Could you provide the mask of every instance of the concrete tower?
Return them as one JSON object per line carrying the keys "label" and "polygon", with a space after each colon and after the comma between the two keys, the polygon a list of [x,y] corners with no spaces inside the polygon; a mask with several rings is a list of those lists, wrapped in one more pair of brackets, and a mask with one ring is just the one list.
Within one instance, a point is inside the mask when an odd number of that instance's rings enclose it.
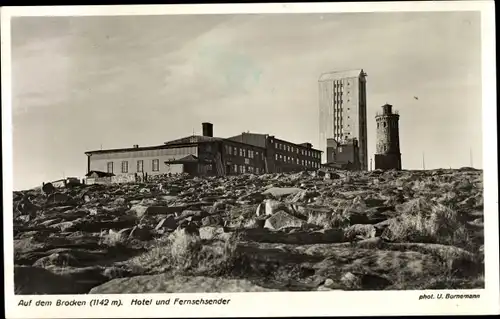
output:
{"label": "concrete tower", "polygon": [[383,112],[376,115],[377,135],[377,139],[375,159],[375,169],[381,169],[385,170],[392,169],[401,170],[402,167],[401,162],[401,157],[399,139],[399,114],[392,111],[392,105],[386,104],[382,106]]}
{"label": "concrete tower", "polygon": [[[332,72],[322,74],[319,79],[319,109],[320,113],[319,126],[320,139],[319,144],[324,156],[327,152],[327,139],[333,139],[340,144],[344,144],[348,140],[354,139],[358,140],[359,152],[358,156],[361,170],[368,170],[367,149],[367,130],[366,109],[367,105],[366,96],[366,73],[361,69]],[[323,157],[323,162],[327,159]]]}

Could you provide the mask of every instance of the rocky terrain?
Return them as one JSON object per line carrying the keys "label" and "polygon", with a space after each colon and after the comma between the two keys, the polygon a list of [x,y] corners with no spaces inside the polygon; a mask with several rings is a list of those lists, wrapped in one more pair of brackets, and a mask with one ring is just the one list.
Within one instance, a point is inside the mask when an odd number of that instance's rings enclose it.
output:
{"label": "rocky terrain", "polygon": [[14,192],[14,266],[16,294],[55,294],[275,291],[447,289],[484,288],[483,241],[483,194],[482,171],[464,168],[459,170],[412,171],[330,172],[304,172],[292,174],[247,175],[211,178],[194,178],[186,176],[158,176],[149,182],[115,185],[74,185],[58,189],[47,183],[40,189]]}

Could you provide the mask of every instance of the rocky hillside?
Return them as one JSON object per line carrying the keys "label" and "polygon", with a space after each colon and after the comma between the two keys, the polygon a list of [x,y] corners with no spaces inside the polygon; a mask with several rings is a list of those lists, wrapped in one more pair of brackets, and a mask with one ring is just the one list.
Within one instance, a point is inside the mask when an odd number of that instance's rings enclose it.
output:
{"label": "rocky hillside", "polygon": [[466,168],[458,170],[363,172],[305,172],[294,174],[245,175],[215,178],[192,178],[184,176],[159,176],[147,183],[114,185],[78,185],[56,190],[46,184],[43,189],[14,192],[14,234],[15,288],[17,294],[46,294],[274,291],[358,290],[482,288],[484,284],[483,243],[483,198],[482,171]]}

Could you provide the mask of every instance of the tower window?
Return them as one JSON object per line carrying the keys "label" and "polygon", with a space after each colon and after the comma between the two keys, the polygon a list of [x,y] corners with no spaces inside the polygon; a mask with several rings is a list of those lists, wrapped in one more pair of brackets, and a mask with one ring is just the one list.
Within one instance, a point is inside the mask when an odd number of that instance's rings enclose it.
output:
{"label": "tower window", "polygon": [[380,123],[377,123],[377,128],[380,128]]}

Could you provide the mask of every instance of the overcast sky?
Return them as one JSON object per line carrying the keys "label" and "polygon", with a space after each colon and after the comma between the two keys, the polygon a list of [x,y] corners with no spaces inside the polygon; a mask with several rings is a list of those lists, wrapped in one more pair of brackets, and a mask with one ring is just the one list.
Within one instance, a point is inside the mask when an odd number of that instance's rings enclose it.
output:
{"label": "overcast sky", "polygon": [[259,15],[195,15],[102,17],[25,17],[12,19],[12,34],[14,189],[22,189],[65,176],[82,176],[87,172],[85,151],[101,149],[161,144],[165,141],[201,132],[201,121],[214,123],[214,136],[226,137],[248,131],[266,133],[294,142],[309,142],[318,147],[319,135],[318,77],[321,73],[339,69],[362,68],[367,72],[368,152],[371,158],[375,150],[375,114],[386,101],[400,112],[400,138],[403,168],[420,170],[424,151],[426,168],[469,166],[471,147],[475,167],[482,168],[480,13],[459,12],[423,13],[394,13]]}

